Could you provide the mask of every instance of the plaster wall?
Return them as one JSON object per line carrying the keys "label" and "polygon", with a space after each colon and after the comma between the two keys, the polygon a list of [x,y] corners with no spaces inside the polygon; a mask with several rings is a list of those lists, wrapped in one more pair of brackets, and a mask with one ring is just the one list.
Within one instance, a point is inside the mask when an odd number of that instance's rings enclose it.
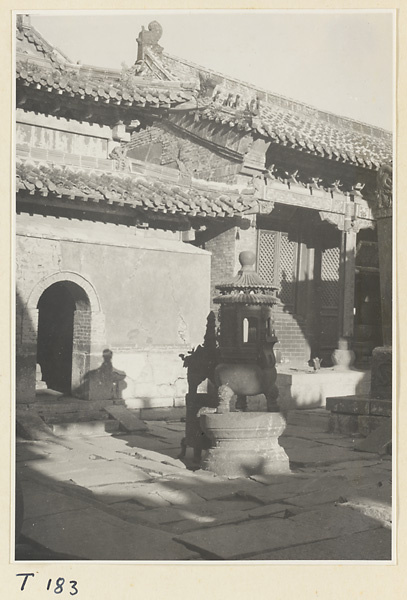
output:
{"label": "plaster wall", "polygon": [[[95,368],[101,364],[101,350],[109,346],[114,352],[113,365],[127,373],[126,386],[122,396],[134,406],[139,401],[139,407],[166,406],[181,402],[186,390],[186,374],[178,355],[202,342],[209,305],[210,275],[210,254],[180,241],[177,234],[166,232],[146,232],[111,224],[91,223],[47,217],[19,215],[17,219],[16,259],[17,307],[17,353],[19,361],[17,377],[23,376],[22,396],[32,395],[33,381],[31,371],[36,352],[36,300],[57,275],[60,281],[74,277],[79,286],[83,277],[85,291],[92,290],[95,296],[91,317],[91,345],[90,368]],[[31,375],[27,379],[27,368]]]}

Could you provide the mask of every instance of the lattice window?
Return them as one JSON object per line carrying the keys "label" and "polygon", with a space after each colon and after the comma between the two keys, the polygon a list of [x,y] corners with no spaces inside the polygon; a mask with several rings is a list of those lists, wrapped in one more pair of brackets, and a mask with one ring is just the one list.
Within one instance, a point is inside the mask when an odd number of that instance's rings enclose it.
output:
{"label": "lattice window", "polygon": [[275,285],[278,289],[278,294],[282,302],[287,305],[293,305],[295,294],[294,288],[296,279],[295,274],[297,250],[297,243],[289,240],[287,233],[273,231],[259,230],[258,257],[258,263],[257,267],[259,275],[267,282]]}
{"label": "lattice window", "polygon": [[296,253],[296,242],[290,241],[287,234],[282,233],[280,239],[280,257],[279,280],[280,293],[279,294],[281,301],[285,304],[293,304],[294,300],[295,261]]}
{"label": "lattice window", "polygon": [[259,275],[268,283],[273,284],[274,282],[274,265],[276,254],[276,232],[266,231],[261,230],[259,233],[258,265],[257,267]]}
{"label": "lattice window", "polygon": [[340,250],[337,246],[333,248],[327,249],[322,252],[321,273],[321,305],[324,307],[338,307],[339,285],[339,272]]}

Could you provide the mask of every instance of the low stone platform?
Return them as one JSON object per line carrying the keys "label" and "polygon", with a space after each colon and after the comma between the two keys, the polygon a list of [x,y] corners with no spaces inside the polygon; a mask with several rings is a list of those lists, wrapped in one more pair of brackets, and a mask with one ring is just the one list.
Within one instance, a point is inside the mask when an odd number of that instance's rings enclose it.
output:
{"label": "low stone platform", "polygon": [[372,398],[367,395],[360,395],[356,396],[351,396],[327,398],[326,407],[331,413],[329,420],[329,431],[352,435],[358,433],[363,436],[367,436],[373,431],[379,427],[387,420],[391,425],[392,405],[392,400],[376,399]]}
{"label": "low stone platform", "polygon": [[337,396],[341,397],[359,394],[368,394],[371,383],[371,372],[353,369],[343,371],[339,371],[334,368],[323,368],[317,371],[301,369],[278,367],[277,384],[279,391],[279,404],[282,410],[286,412],[290,410],[325,407],[327,398]]}
{"label": "low stone platform", "polygon": [[146,426],[139,416],[139,412],[132,411],[126,408],[123,400],[117,399],[89,401],[47,392],[37,394],[35,401],[28,403],[21,403],[16,406],[17,435],[26,439],[37,440],[55,436],[83,436],[106,435],[119,431],[136,432],[146,430]]}

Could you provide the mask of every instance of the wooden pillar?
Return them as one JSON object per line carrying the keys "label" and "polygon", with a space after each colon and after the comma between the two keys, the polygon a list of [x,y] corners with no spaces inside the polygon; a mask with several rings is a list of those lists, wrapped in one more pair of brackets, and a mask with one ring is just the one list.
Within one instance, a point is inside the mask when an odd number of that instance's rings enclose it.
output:
{"label": "wooden pillar", "polygon": [[377,222],[377,226],[379,257],[380,291],[381,299],[382,327],[383,339],[383,346],[392,346],[392,164],[383,164],[378,171],[377,176],[377,189],[373,212]]}
{"label": "wooden pillar", "polygon": [[356,232],[352,230],[348,231],[343,231],[341,235],[341,249],[340,272],[340,283],[339,288],[340,292],[339,303],[339,337],[347,339],[352,338],[354,327],[354,306],[355,284],[355,266],[356,244]]}
{"label": "wooden pillar", "polygon": [[377,218],[377,230],[378,236],[379,258],[380,289],[382,324],[383,346],[392,346],[392,220],[391,216]]}

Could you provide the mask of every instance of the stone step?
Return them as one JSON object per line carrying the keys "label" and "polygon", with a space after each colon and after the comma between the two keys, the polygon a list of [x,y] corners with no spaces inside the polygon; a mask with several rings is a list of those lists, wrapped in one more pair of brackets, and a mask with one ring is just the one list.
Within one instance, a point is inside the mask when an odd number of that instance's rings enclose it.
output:
{"label": "stone step", "polygon": [[117,420],[100,420],[76,422],[71,422],[50,424],[51,431],[54,435],[66,437],[73,437],[106,436],[119,431],[120,424]]}
{"label": "stone step", "polygon": [[47,424],[70,423],[96,421],[98,420],[105,421],[110,418],[105,408],[110,406],[120,408],[124,406],[124,400],[112,401],[88,401],[69,399],[69,401],[51,402],[53,403],[34,403],[19,407],[20,414],[36,414]]}
{"label": "stone step", "polygon": [[147,430],[146,424],[140,419],[138,415],[138,411],[131,410],[123,406],[118,406],[114,405],[112,406],[108,406],[104,408],[105,414],[112,417],[119,423],[119,428],[124,431],[128,433],[143,431]]}
{"label": "stone step", "polygon": [[75,423],[95,421],[105,421],[109,419],[109,415],[105,410],[101,410],[97,411],[93,410],[94,411],[76,411],[59,414],[43,414],[39,413],[44,422],[50,425],[68,423]]}
{"label": "stone step", "polygon": [[36,440],[46,439],[53,436],[53,432],[51,428],[46,425],[39,415],[32,412],[29,413],[25,411],[21,412],[17,410],[16,419],[16,425],[17,435],[25,439]]}

